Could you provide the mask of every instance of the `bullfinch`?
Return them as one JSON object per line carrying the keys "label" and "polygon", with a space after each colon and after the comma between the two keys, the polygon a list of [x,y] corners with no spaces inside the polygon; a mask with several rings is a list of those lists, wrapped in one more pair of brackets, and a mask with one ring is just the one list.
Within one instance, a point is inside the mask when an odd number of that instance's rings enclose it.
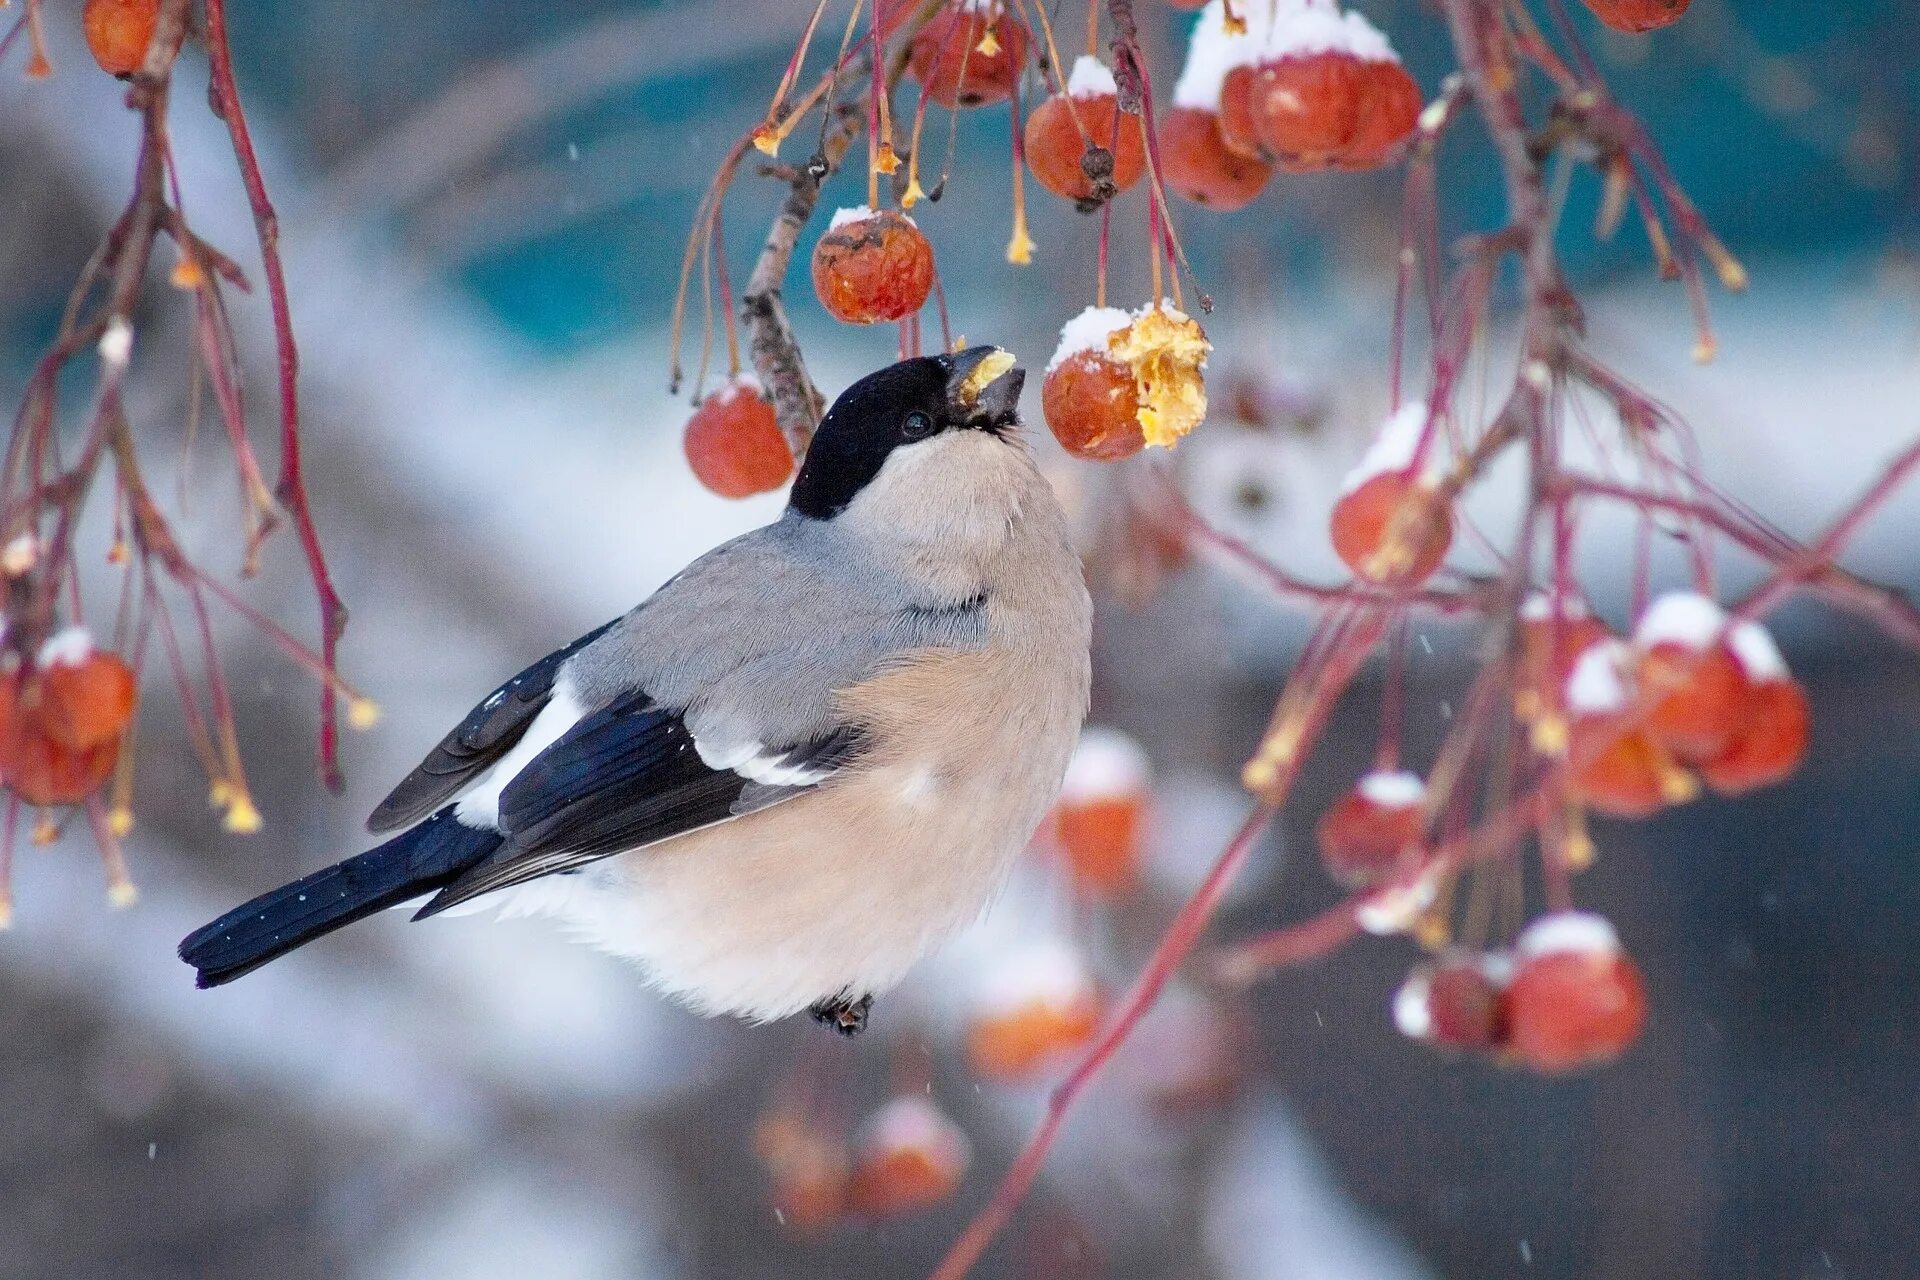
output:
{"label": "bullfinch", "polygon": [[902,361],[853,383],[822,420],[781,518],[704,554],[635,609],[538,661],[489,694],[372,813],[369,830],[398,833],[376,848],[253,899],[187,937],[178,950],[204,988],[226,983],[315,938],[382,909],[423,900],[414,920],[473,902],[559,918],[600,948],[636,960],[649,983],[698,1011],[768,1021],[803,1011],[849,1035],[863,1028],[874,996],[895,986],[918,958],[983,912],[1055,797],[1089,703],[1090,602],[1064,514],[1023,441],[1016,409],[1024,375],[1007,352],[986,347]]}

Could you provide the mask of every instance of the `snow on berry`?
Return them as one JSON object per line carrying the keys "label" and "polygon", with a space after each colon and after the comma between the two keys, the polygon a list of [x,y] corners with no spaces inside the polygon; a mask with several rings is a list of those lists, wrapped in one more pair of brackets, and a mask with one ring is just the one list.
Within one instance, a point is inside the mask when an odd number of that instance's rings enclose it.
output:
{"label": "snow on berry", "polygon": [[1178,309],[1158,301],[1134,311],[1131,324],[1108,340],[1112,355],[1132,368],[1139,405],[1137,417],[1146,445],[1169,449],[1203,420],[1207,405],[1203,374],[1212,347],[1200,325]]}
{"label": "snow on berry", "polygon": [[1562,596],[1558,602],[1559,618],[1555,619],[1555,599],[1543,592],[1535,592],[1524,601],[1519,612],[1515,681],[1515,716],[1524,723],[1535,724],[1535,747],[1556,752],[1564,748],[1564,726],[1556,719],[1563,700],[1561,695],[1579,657],[1587,650],[1611,637],[1606,625],[1591,615],[1584,602],[1576,597]]}
{"label": "snow on berry", "polygon": [[998,0],[948,0],[917,32],[910,45],[909,68],[932,102],[947,108],[972,107],[1004,101],[1011,97],[1026,63],[1031,37],[1026,25]]}
{"label": "snow on berry", "polygon": [[1398,771],[1375,771],[1362,777],[1355,786],[1324,813],[1316,831],[1323,864],[1336,881],[1355,887],[1381,882],[1403,869],[1410,858],[1418,855],[1425,831],[1426,784],[1415,774]]}
{"label": "snow on berry", "polygon": [[1641,33],[1667,26],[1679,20],[1688,9],[1692,0],[1584,0],[1588,8],[1608,27],[1627,33]]}
{"label": "snow on berry", "polygon": [[1272,166],[1263,159],[1237,152],[1226,144],[1218,111],[1175,105],[1158,119],[1159,156],[1164,183],[1177,195],[1202,206],[1226,213],[1243,207],[1260,194],[1271,176]]}
{"label": "snow on berry", "polygon": [[1728,631],[1727,642],[1748,680],[1755,684],[1788,679],[1789,671],[1783,655],[1764,624],[1749,620],[1737,623]]}
{"label": "snow on berry", "polygon": [[1024,150],[1029,167],[1042,186],[1059,197],[1084,202],[1102,199],[1137,183],[1145,170],[1145,151],[1140,118],[1120,111],[1112,73],[1096,57],[1082,55],[1076,62],[1065,92],[1046,99],[1028,115],[1024,133]]}
{"label": "snow on berry", "polygon": [[110,74],[122,78],[128,77],[142,66],[157,23],[160,0],[87,0],[82,15],[84,34],[90,50],[101,68]]}
{"label": "snow on berry", "polygon": [[1722,753],[1738,728],[1749,687],[1745,673],[1728,642],[1726,613],[1713,600],[1693,592],[1668,592],[1653,600],[1635,630],[1635,642],[1641,653],[1637,678],[1644,689],[1660,695],[1646,719],[1646,731],[1652,739],[1685,763],[1698,763]]}
{"label": "snow on berry", "polygon": [[1048,364],[1042,390],[1042,409],[1049,427],[1062,446],[1077,457],[1108,460],[1129,456],[1144,447],[1145,439],[1138,420],[1140,403],[1133,369],[1110,352],[1111,339],[1133,323],[1128,312],[1109,307],[1090,307],[1063,326],[1060,343]]}
{"label": "snow on berry", "polygon": [[1392,1010],[1396,1029],[1410,1038],[1452,1049],[1492,1049],[1506,1040],[1505,990],[1513,976],[1513,961],[1508,955],[1451,953],[1415,968],[1394,995]]}
{"label": "snow on berry", "polygon": [[1393,884],[1371,894],[1354,909],[1355,919],[1362,929],[1377,936],[1387,936],[1408,932],[1437,901],[1439,892],[1439,868],[1432,867],[1410,882]]}
{"label": "snow on berry", "polygon": [[915,1212],[945,1202],[961,1184],[971,1158],[970,1145],[963,1132],[933,1103],[922,1096],[908,1094],[895,1098],[876,1111],[862,1128],[849,1196],[854,1209],[873,1216],[895,1216]]}
{"label": "snow on berry", "polygon": [[812,256],[812,276],[817,294],[828,311],[843,322],[860,324],[900,320],[920,309],[931,291],[934,269],[932,246],[911,218],[899,212],[859,207],[838,209]]}
{"label": "snow on berry", "polygon": [[1453,537],[1453,514],[1435,489],[1411,470],[1379,472],[1342,495],[1331,511],[1329,533],[1335,552],[1357,577],[1382,585],[1414,585],[1431,576],[1444,561]]}
{"label": "snow on berry", "polygon": [[1607,639],[1586,648],[1575,662],[1565,688],[1565,704],[1571,716],[1566,750],[1574,763],[1573,788],[1578,797],[1604,813],[1621,817],[1648,817],[1667,805],[1691,799],[1696,789],[1693,780],[1643,728],[1632,726],[1627,714],[1634,697],[1632,649],[1617,640]]}
{"label": "snow on berry", "polygon": [[690,468],[703,485],[720,496],[737,499],[777,489],[791,477],[795,464],[790,446],[778,426],[773,407],[751,374],[739,373],[701,402],[687,423],[682,443]]}
{"label": "snow on berry", "polygon": [[1560,1073],[1615,1059],[1638,1037],[1646,1016],[1644,985],[1636,966],[1623,952],[1613,927],[1600,916],[1579,912],[1562,912],[1542,917],[1521,934],[1515,949],[1518,964],[1506,995],[1510,1031],[1509,1046],[1518,1060],[1540,1072]]}
{"label": "snow on berry", "polygon": [[978,1075],[1004,1081],[1023,1081],[1087,1042],[1097,1029],[1101,1006],[1096,984],[1078,953],[1064,943],[1045,940],[1007,952],[985,972],[978,988],[966,1035],[969,1064]]}
{"label": "snow on berry", "polygon": [[1069,764],[1053,817],[1056,840],[1078,887],[1104,897],[1118,896],[1133,888],[1142,859],[1151,774],[1146,754],[1131,737],[1110,728],[1095,726],[1084,731]]}

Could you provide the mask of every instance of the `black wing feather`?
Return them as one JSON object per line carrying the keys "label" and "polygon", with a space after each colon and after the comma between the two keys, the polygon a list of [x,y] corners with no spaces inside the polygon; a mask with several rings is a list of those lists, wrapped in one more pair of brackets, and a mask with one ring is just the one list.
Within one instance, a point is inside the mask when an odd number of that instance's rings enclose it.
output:
{"label": "black wing feather", "polygon": [[[652,704],[642,692],[634,692],[584,718],[517,775],[502,792],[499,819],[507,844],[438,893],[415,918],[424,918],[486,892],[576,868],[590,862],[687,833],[804,793],[812,784],[785,786],[755,782],[732,770],[707,767],[679,713]],[[859,730],[845,726],[817,741],[800,744],[783,755],[782,762],[826,773],[850,760],[860,748]]]}
{"label": "black wing feather", "polygon": [[441,806],[512,749],[550,698],[555,677],[564,661],[606,632],[617,619],[591,631],[526,668],[483,699],[374,810],[366,825],[371,832],[381,833],[407,826]]}

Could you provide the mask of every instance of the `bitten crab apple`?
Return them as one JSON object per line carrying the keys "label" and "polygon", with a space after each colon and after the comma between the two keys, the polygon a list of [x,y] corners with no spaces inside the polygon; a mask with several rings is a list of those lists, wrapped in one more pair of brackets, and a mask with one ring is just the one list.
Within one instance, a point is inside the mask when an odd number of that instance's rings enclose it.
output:
{"label": "bitten crab apple", "polygon": [[1040,941],[1009,951],[983,976],[966,1033],[967,1057],[975,1074],[1000,1081],[1021,1082],[1034,1076],[1089,1040],[1097,1029],[1101,1010],[1098,988],[1078,952],[1061,941]]}
{"label": "bitten crab apple", "polygon": [[1410,403],[1391,416],[1360,463],[1348,473],[1330,517],[1330,535],[1335,551],[1355,576],[1382,585],[1413,585],[1428,579],[1444,561],[1454,536],[1452,512],[1432,479],[1421,471],[1420,451],[1430,421],[1426,404]]}
{"label": "bitten crab apple", "polygon": [[1076,888],[1091,897],[1110,898],[1123,896],[1135,886],[1142,860],[1148,813],[1151,767],[1144,751],[1131,737],[1113,729],[1095,725],[1084,731],[1069,764],[1053,816],[1053,833]]}
{"label": "bitten crab apple", "polygon": [[90,51],[103,70],[114,76],[124,78],[131,75],[143,63],[158,20],[159,0],[87,0],[82,16],[84,33]]}
{"label": "bitten crab apple", "polygon": [[970,1146],[963,1132],[929,1099],[909,1093],[890,1100],[869,1118],[858,1138],[848,1202],[855,1211],[875,1217],[900,1216],[935,1206],[947,1200],[959,1188],[971,1159]]}
{"label": "bitten crab apple", "polygon": [[1619,1056],[1638,1038],[1646,1018],[1646,999],[1640,971],[1622,949],[1614,927],[1602,917],[1586,912],[1564,911],[1541,917],[1522,932],[1515,945],[1515,970],[1505,994],[1509,1028],[1508,1047],[1518,1061],[1543,1073],[1562,1073],[1607,1062]]}
{"label": "bitten crab apple", "polygon": [[897,321],[915,313],[926,303],[934,280],[934,260],[931,245],[911,218],[900,212],[861,206],[837,210],[812,256],[812,276],[817,294],[829,313],[843,322],[861,324]]}
{"label": "bitten crab apple", "polygon": [[17,669],[0,681],[0,780],[18,798],[38,807],[82,803],[113,773],[136,700],[133,671],[116,655],[96,649],[89,633],[83,627],[68,627],[43,643],[31,670]]}
{"label": "bitten crab apple", "polygon": [[1008,10],[1002,0],[948,0],[921,27],[911,42],[908,63],[911,74],[923,87],[929,100],[945,108],[976,107],[1004,101],[1011,97],[1027,63],[1031,34],[1023,21]]}
{"label": "bitten crab apple", "polygon": [[1351,887],[1373,884],[1394,876],[1420,850],[1426,826],[1426,784],[1415,774],[1397,770],[1376,770],[1361,777],[1353,788],[1324,813],[1316,831],[1323,865],[1336,880]]}
{"label": "bitten crab apple", "polygon": [[1111,307],[1089,307],[1063,327],[1060,341],[1048,365],[1042,389],[1042,412],[1054,437],[1073,456],[1093,460],[1113,460],[1136,454],[1147,444],[1139,421],[1140,403],[1133,369],[1111,352],[1112,338],[1133,323],[1127,311]]}
{"label": "bitten crab apple", "polygon": [[1075,61],[1064,91],[1047,98],[1029,113],[1024,130],[1024,150],[1028,166],[1038,182],[1056,196],[1089,204],[1136,185],[1145,171],[1146,158],[1140,117],[1120,111],[1113,73],[1096,57],[1084,54]]}
{"label": "bitten crab apple", "polygon": [[722,497],[736,499],[776,490],[793,475],[794,461],[791,448],[778,426],[773,407],[752,375],[738,373],[703,400],[689,419],[683,439],[683,449],[692,472],[707,489]]}

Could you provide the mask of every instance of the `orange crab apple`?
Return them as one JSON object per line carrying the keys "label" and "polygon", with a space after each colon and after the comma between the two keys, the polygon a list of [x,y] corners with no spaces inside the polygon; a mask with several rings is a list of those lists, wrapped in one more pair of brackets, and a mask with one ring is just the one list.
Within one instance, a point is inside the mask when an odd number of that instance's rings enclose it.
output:
{"label": "orange crab apple", "polygon": [[1095,725],[1084,731],[1071,759],[1053,815],[1054,836],[1077,888],[1091,896],[1108,898],[1121,897],[1135,887],[1144,853],[1151,773],[1146,754],[1131,737],[1110,728]]}
{"label": "orange crab apple", "polygon": [[1506,993],[1510,1050],[1518,1061],[1541,1073],[1564,1073],[1617,1059],[1638,1037],[1647,1017],[1644,984],[1637,967],[1621,948],[1617,934],[1606,920],[1590,913],[1567,911],[1541,917],[1523,932],[1515,945],[1516,967]]}
{"label": "orange crab apple", "polygon": [[1228,213],[1243,207],[1259,195],[1271,177],[1272,167],[1265,160],[1237,152],[1228,146],[1223,136],[1221,116],[1217,111],[1175,105],[1160,117],[1158,124],[1159,152],[1164,182],[1175,193],[1206,208]]}
{"label": "orange crab apple", "polygon": [[158,20],[159,0],[87,0],[82,13],[82,24],[88,47],[101,68],[115,77],[126,78],[141,67]]}
{"label": "orange crab apple", "polygon": [[934,273],[933,251],[929,242],[909,216],[890,210],[877,211],[864,207],[838,210],[812,254],[812,276],[816,291],[828,312],[843,322],[861,324],[896,321],[919,311],[931,291]]}
{"label": "orange crab apple", "polygon": [[1101,194],[1087,168],[1089,160],[1098,168],[1102,151],[1112,192],[1124,191],[1138,182],[1145,170],[1145,150],[1140,118],[1120,111],[1113,74],[1095,57],[1083,55],[1075,63],[1064,91],[1045,100],[1028,115],[1024,131],[1025,155],[1030,170],[1043,187],[1060,198],[1089,202]]}
{"label": "orange crab apple", "polygon": [[1664,27],[1678,21],[1687,10],[1692,0],[1584,0],[1588,8],[1608,27],[1627,33],[1641,33]]}
{"label": "orange crab apple", "polygon": [[773,407],[752,376],[740,373],[702,401],[687,423],[682,443],[690,468],[705,487],[721,497],[738,499],[777,489],[791,477],[795,466],[792,451],[777,423]]}
{"label": "orange crab apple", "polygon": [[1089,307],[1063,327],[1060,342],[1048,366],[1042,390],[1042,412],[1053,435],[1070,454],[1090,460],[1112,460],[1138,453],[1146,444],[1140,421],[1136,378],[1131,367],[1112,353],[1109,339],[1132,323],[1130,314],[1115,307]]}
{"label": "orange crab apple", "polygon": [[1425,830],[1426,785],[1417,775],[1399,771],[1377,770],[1366,775],[1323,815],[1316,832],[1323,865],[1338,882],[1355,887],[1378,883],[1401,871],[1410,854],[1420,848]]}
{"label": "orange crab apple", "polygon": [[859,1139],[849,1192],[849,1203],[856,1211],[876,1217],[894,1217],[918,1211],[943,1203],[958,1189],[970,1161],[970,1147],[964,1134],[927,1098],[909,1094],[892,1099],[869,1118]]}
{"label": "orange crab apple", "polygon": [[918,30],[910,45],[909,69],[933,103],[949,108],[982,106],[1009,99],[1026,64],[1031,38],[1026,25],[999,0],[949,0]]}

